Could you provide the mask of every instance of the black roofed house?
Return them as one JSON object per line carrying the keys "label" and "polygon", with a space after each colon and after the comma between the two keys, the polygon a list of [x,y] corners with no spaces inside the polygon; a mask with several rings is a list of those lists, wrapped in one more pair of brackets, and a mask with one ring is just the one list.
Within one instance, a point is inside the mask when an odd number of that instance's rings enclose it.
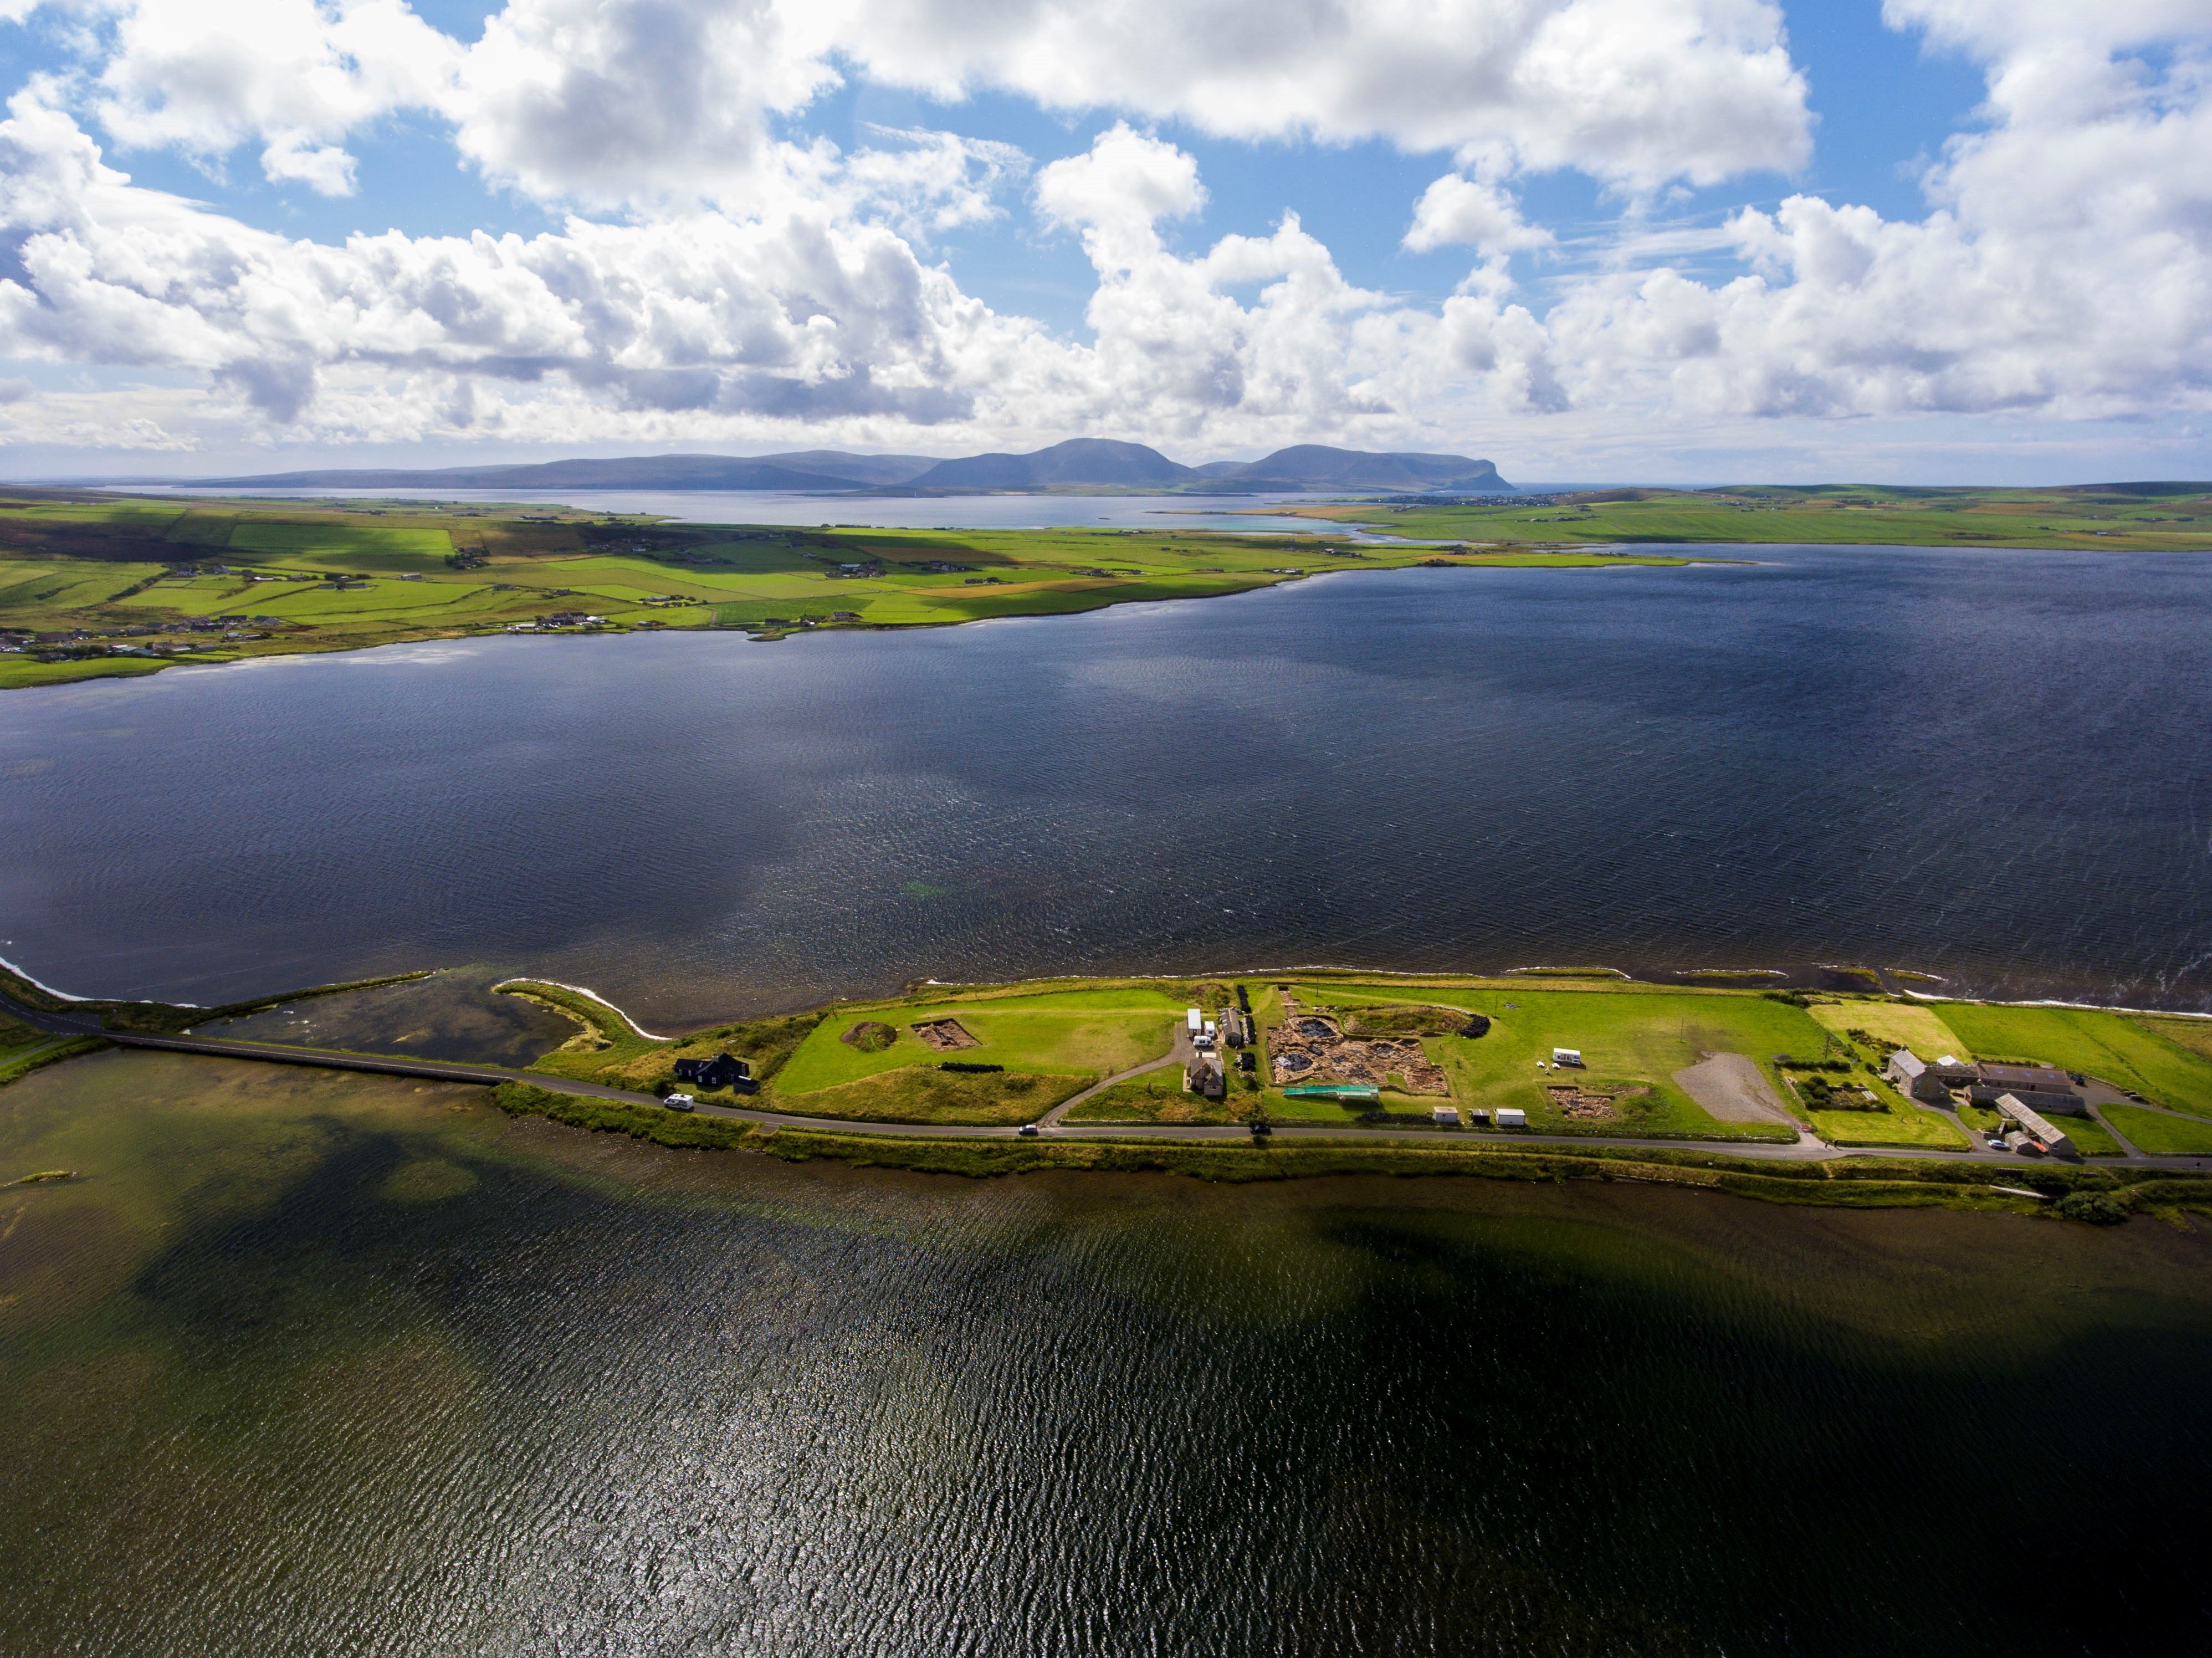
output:
{"label": "black roofed house", "polygon": [[675,1060],[673,1069],[678,1080],[710,1090],[727,1088],[744,1095],[756,1092],[759,1084],[751,1078],[749,1063],[724,1052],[709,1059],[685,1059]]}

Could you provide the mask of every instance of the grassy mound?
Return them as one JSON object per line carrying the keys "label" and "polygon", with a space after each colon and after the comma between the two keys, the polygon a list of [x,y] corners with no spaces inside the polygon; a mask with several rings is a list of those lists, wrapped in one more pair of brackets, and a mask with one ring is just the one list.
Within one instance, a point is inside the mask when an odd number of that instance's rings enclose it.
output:
{"label": "grassy mound", "polygon": [[840,1038],[842,1042],[861,1053],[874,1054],[886,1051],[896,1042],[898,1034],[895,1027],[878,1021],[861,1021],[843,1032]]}

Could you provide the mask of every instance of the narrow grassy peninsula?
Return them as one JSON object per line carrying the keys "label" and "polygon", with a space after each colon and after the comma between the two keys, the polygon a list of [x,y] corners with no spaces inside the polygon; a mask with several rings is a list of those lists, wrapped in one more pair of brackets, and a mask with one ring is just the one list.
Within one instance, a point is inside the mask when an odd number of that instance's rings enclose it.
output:
{"label": "narrow grassy peninsula", "polygon": [[[740,1151],[979,1175],[1054,1169],[1146,1169],[1234,1181],[1353,1172],[1666,1181],[1791,1203],[1924,1203],[2023,1209],[2094,1222],[2211,1207],[2212,1051],[2206,1020],[2113,1011],[2004,1005],[1883,993],[1638,982],[1601,971],[1556,969],[1493,977],[1323,972],[919,986],[902,994],[670,1033],[652,1032],[590,988],[526,978],[495,987],[560,1013],[573,1031],[524,1071],[240,1040],[198,1028],[308,995],[372,995],[413,975],[202,1010],[160,1004],[76,1001],[13,974],[0,981],[0,1080],[115,1042],[490,1084],[501,1109],[687,1150]],[[2050,1115],[2022,1119],[2017,1089]],[[1900,1054],[1925,1055],[1928,1075],[1899,1065]]]}

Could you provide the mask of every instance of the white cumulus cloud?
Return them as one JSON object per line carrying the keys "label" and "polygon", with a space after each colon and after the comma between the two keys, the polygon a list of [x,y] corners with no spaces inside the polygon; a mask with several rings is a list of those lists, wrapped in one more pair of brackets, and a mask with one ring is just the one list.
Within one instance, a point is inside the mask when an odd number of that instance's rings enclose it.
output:
{"label": "white cumulus cloud", "polygon": [[[1648,431],[1650,419],[1761,423],[2022,414],[2064,420],[2153,417],[2212,403],[2212,28],[2201,0],[1887,0],[1885,15],[1982,68],[1987,103],[1927,169],[1920,217],[1802,194],[1685,232],[1636,217],[1593,265],[1548,262],[1541,301],[1516,292],[1510,258],[1559,245],[1515,193],[1533,171],[1573,167],[1648,210],[1671,184],[1796,167],[1810,152],[1805,86],[1770,0],[1125,0],[1110,6],[1036,0],[507,0],[471,42],[432,27],[400,0],[56,0],[71,8],[78,65],[34,77],[0,125],[0,358],[196,377],[208,392],[29,392],[8,406],[15,432],[82,432],[106,406],[113,431],[152,443],[225,422],[260,439],[393,441],[492,430],[521,441],[801,438],[953,447],[1109,431],[1220,451],[1309,440],[1482,448],[1491,434]],[[1078,238],[1092,270],[1085,340],[1069,340],[965,292],[930,240],[1004,216],[1031,169],[1022,151],[948,131],[870,131],[849,150],[806,133],[802,118],[846,76],[954,96],[989,89],[1119,118],[1084,149],[1036,167],[1029,197],[1041,234]],[[1208,197],[1196,160],[1146,122],[1263,141],[1380,139],[1435,156],[1438,174],[1408,210],[1406,248],[1473,250],[1458,292],[1423,304],[1352,282],[1297,212],[1295,174],[1267,234],[1202,235]],[[343,196],[379,122],[427,122],[483,178],[570,213],[547,234],[292,239],[131,182],[112,161],[162,148],[216,170],[242,151],[271,179]]]}
{"label": "white cumulus cloud", "polygon": [[[1990,125],[1954,140],[1926,184],[1936,208],[1921,221],[1889,221],[1871,210],[1799,195],[1772,212],[1742,212],[1729,229],[1752,274],[1715,286],[1665,270],[1597,279],[1571,293],[1548,319],[1564,358],[1578,366],[1577,396],[1640,401],[1661,398],[1715,412],[1841,415],[2036,410],[2071,417],[2106,417],[2205,406],[2212,391],[2212,45],[2202,29],[2159,63],[2082,42],[2083,26],[2069,15],[2061,25],[2066,48],[2023,29],[2010,9],[1930,0],[1923,9],[1989,56]],[[2088,30],[2140,45],[2179,9],[2140,3]]]}

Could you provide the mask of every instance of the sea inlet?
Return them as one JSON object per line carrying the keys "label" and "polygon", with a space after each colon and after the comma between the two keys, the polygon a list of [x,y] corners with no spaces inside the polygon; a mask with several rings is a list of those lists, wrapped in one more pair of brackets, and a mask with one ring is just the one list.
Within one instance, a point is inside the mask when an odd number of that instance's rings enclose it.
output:
{"label": "sea inlet", "polygon": [[467,641],[198,669],[0,696],[0,955],[68,991],[213,1003],[323,981],[463,963],[591,984],[655,1028],[942,980],[1309,964],[1457,970],[1598,963],[1635,971],[1856,963],[1940,974],[1952,992],[2212,1008],[2212,556],[1937,550],[1724,548],[1692,567],[1352,572],[1232,598],[908,633],[845,633],[760,644],[732,634]]}
{"label": "sea inlet", "polygon": [[2168,1654],[2200,1650],[2211,1608],[2193,1525],[2208,1477],[2203,1379],[2212,1371],[2212,1245],[2203,1232],[1942,1212],[1792,1209],[1647,1185],[1353,1178],[1236,1185],[1085,1173],[975,1181],[667,1150],[496,1113],[479,1090],[118,1051],[38,1073],[0,1094],[0,1169],[74,1168],[77,1178],[0,1192],[0,1643],[11,1653],[1228,1654]]}
{"label": "sea inlet", "polygon": [[[2193,1522],[2211,1479],[2212,1246],[2205,1231],[1923,1210],[1797,1209],[1627,1182],[1345,1178],[1231,1185],[1097,1173],[969,1180],[668,1150],[497,1113],[478,1088],[107,1051],[0,1090],[0,1653],[515,1654],[2124,1655],[2201,1651],[2212,1612]],[[1224,601],[903,635],[497,640],[283,661],[0,696],[0,952],[65,990],[210,1001],[405,967],[525,971],[596,985],[656,1028],[904,981],[1315,960],[1388,967],[1907,965],[1970,989],[2201,1007],[2210,995],[2211,559],[1762,548],[1745,565],[1346,575]],[[455,1039],[510,1060],[563,1035],[479,1011]]]}

